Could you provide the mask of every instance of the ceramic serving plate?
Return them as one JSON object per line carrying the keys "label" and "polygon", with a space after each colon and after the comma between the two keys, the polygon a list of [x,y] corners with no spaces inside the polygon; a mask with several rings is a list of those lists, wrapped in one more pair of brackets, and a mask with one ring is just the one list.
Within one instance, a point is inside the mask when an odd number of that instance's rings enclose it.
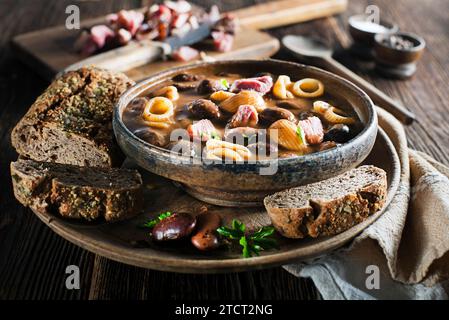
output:
{"label": "ceramic serving plate", "polygon": [[286,264],[317,257],[344,245],[380,217],[390,202],[398,187],[400,171],[399,159],[391,141],[383,131],[379,130],[373,149],[363,163],[377,166],[387,171],[388,183],[388,198],[383,210],[378,212],[365,221],[342,233],[335,236],[310,239],[295,240],[279,238],[280,250],[271,250],[263,252],[259,257],[242,259],[238,248],[225,248],[206,253],[200,252],[188,243],[180,243],[176,245],[155,245],[149,241],[148,231],[138,227],[145,221],[164,211],[181,211],[198,212],[200,207],[207,206],[209,211],[214,211],[221,215],[224,224],[229,224],[234,217],[246,224],[249,229],[271,224],[264,208],[230,208],[208,205],[192,197],[165,178],[141,170],[144,179],[145,189],[144,194],[146,207],[143,214],[130,220],[114,223],[102,223],[92,224],[78,223],[55,216],[34,212],[40,219],[59,235],[84,249],[119,262],[141,267],[167,271],[190,273],[210,273],[231,272],[258,269]]}

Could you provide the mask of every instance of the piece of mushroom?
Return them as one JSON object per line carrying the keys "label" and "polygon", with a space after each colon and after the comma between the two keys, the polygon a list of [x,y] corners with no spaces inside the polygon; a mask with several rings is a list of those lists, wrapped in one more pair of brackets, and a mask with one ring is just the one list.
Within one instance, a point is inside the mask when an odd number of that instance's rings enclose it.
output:
{"label": "piece of mushroom", "polygon": [[180,73],[182,74],[178,74],[173,77],[172,80],[176,82],[190,82],[198,80],[199,78],[197,75],[185,73]]}
{"label": "piece of mushroom", "polygon": [[215,103],[210,100],[204,99],[197,99],[190,103],[187,107],[188,112],[195,118],[200,119],[217,119],[221,116],[219,108]]}
{"label": "piece of mushroom", "polygon": [[348,141],[353,138],[354,134],[348,125],[342,124],[334,124],[324,135],[324,140],[327,141],[334,141],[338,143],[344,143]]}
{"label": "piece of mushroom", "polygon": [[154,129],[148,127],[144,127],[144,128],[137,129],[134,133],[137,137],[147,142],[156,146],[161,147],[165,146],[169,142],[168,137],[168,136]]}
{"label": "piece of mushroom", "polygon": [[137,97],[132,100],[128,107],[128,110],[137,115],[138,114],[142,114],[143,111],[148,102],[148,99],[144,97]]}
{"label": "piece of mushroom", "polygon": [[274,107],[268,107],[263,110],[259,115],[260,120],[261,122],[265,122],[266,124],[270,124],[276,121],[281,119],[285,119],[290,121],[292,122],[296,122],[296,120],[294,114],[288,110],[282,108]]}
{"label": "piece of mushroom", "polygon": [[209,94],[218,91],[222,90],[226,90],[226,89],[219,80],[214,80],[204,79],[198,84],[197,88],[197,92],[200,94]]}

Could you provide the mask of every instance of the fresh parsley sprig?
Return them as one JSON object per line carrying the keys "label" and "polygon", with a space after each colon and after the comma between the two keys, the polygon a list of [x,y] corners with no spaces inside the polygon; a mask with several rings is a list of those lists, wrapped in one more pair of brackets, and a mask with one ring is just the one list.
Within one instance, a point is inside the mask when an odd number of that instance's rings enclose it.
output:
{"label": "fresh parsley sprig", "polygon": [[243,223],[235,219],[231,223],[231,228],[227,227],[220,227],[216,230],[220,235],[226,238],[233,240],[237,240],[242,247],[242,254],[244,258],[248,258],[254,255],[259,255],[261,250],[266,250],[274,248],[279,249],[277,242],[275,239],[270,238],[274,232],[274,227],[270,226],[266,226],[261,228],[254,233],[250,234],[245,234],[246,227]]}
{"label": "fresh parsley sprig", "polygon": [[172,213],[168,211],[167,212],[159,214],[157,217],[150,220],[146,222],[141,227],[148,228],[152,229],[157,223],[168,217],[172,215]]}

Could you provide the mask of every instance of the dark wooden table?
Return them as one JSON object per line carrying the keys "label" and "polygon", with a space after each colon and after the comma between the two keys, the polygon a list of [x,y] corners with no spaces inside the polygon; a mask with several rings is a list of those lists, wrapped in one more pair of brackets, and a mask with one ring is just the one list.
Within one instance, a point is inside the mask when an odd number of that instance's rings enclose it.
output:
{"label": "dark wooden table", "polygon": [[[219,275],[192,275],[165,273],[128,266],[97,256],[71,244],[55,234],[35,217],[30,210],[23,208],[14,198],[12,194],[8,164],[17,157],[10,144],[11,129],[35,99],[48,84],[32,71],[15,59],[9,43],[10,39],[17,34],[64,23],[66,16],[64,12],[67,5],[76,4],[80,6],[82,19],[141,5],[141,1],[124,0],[112,1],[32,0],[1,0],[0,6],[0,149],[2,153],[0,157],[0,299],[108,299],[243,299],[313,299],[321,297],[310,280],[296,278],[281,268],[250,272]],[[418,121],[406,129],[411,147],[427,152],[445,164],[449,164],[449,39],[448,0],[435,0],[429,1],[411,0],[391,1],[387,0],[369,1],[351,1],[347,12],[339,16],[271,30],[272,34],[279,37],[286,34],[304,34],[322,37],[339,50],[338,59],[416,113]],[[428,48],[413,79],[406,81],[393,81],[382,78],[372,71],[369,64],[356,60],[344,50],[350,43],[346,25],[347,18],[350,14],[363,12],[368,3],[378,5],[381,10],[381,17],[396,21],[402,29],[422,35],[427,42]],[[67,290],[65,286],[65,267],[71,264],[79,265],[81,270],[81,290]],[[220,0],[221,9],[230,10],[259,1]],[[192,1],[201,4],[210,4],[216,1]],[[280,52],[276,58],[289,58],[285,53]]]}

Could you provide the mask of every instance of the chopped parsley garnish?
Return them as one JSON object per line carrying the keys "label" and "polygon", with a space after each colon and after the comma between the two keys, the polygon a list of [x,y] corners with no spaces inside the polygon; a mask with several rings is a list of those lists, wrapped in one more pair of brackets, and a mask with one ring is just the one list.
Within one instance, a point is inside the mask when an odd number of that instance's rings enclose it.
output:
{"label": "chopped parsley garnish", "polygon": [[274,248],[278,249],[279,247],[275,239],[269,237],[274,233],[274,227],[270,226],[266,226],[261,228],[254,233],[250,234],[245,234],[246,226],[241,222],[235,219],[232,222],[231,228],[227,227],[221,227],[216,230],[222,236],[231,240],[238,240],[238,241],[242,248],[242,257],[247,258],[251,257],[254,255],[259,255],[261,250],[266,250]]}
{"label": "chopped parsley garnish", "polygon": [[227,90],[228,88],[229,90],[230,85],[228,81],[227,80],[223,78],[224,79],[220,79],[220,83],[223,88]]}
{"label": "chopped parsley garnish", "polygon": [[302,144],[305,144],[306,143],[304,130],[302,129],[300,125],[298,125],[297,128],[296,133],[300,140]]}
{"label": "chopped parsley garnish", "polygon": [[150,220],[143,224],[142,227],[147,228],[152,228],[159,222],[168,217],[172,215],[172,213],[168,211],[167,212],[159,214],[157,217]]}

